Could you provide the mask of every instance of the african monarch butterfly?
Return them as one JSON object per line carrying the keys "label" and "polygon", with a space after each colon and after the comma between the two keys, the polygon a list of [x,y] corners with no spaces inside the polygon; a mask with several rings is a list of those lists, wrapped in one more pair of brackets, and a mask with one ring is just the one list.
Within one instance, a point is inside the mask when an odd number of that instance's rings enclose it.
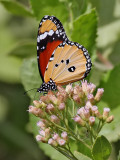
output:
{"label": "african monarch butterfly", "polygon": [[81,45],[75,42],[69,41],[69,40],[61,23],[56,17],[52,16],[47,16],[47,15],[42,18],[42,19],[39,25],[38,31],[37,42],[37,54],[38,66],[41,77],[43,81],[43,83],[37,91],[40,92],[46,92],[49,90],[56,90],[58,84],[62,85],[74,82],[82,79],[86,77],[89,72],[90,72],[92,64],[91,61],[88,51]]}

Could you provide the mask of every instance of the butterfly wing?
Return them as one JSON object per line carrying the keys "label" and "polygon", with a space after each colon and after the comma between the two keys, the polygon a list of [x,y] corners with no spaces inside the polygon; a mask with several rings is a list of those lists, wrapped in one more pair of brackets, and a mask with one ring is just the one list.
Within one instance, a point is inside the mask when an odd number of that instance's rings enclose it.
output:
{"label": "butterfly wing", "polygon": [[44,16],[41,21],[38,29],[37,44],[37,55],[39,71],[42,79],[44,82],[44,75],[46,68],[46,67],[51,56],[53,52],[58,45],[64,41],[67,41],[68,39],[66,35],[63,27],[61,23],[56,17],[52,16]]}
{"label": "butterfly wing", "polygon": [[45,72],[45,74],[44,79],[46,83],[51,79],[57,84],[61,84],[62,85],[74,82],[82,79],[85,78],[90,71],[92,65],[90,57],[87,50],[81,45],[78,45],[80,44],[69,41],[68,42],[64,42],[59,45],[53,52],[48,64],[47,69]]}

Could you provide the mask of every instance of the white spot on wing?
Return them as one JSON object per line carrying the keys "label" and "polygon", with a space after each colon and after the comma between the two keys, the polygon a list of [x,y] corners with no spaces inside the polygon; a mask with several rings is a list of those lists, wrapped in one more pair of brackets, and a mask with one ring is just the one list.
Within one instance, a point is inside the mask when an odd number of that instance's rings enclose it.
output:
{"label": "white spot on wing", "polygon": [[45,33],[40,35],[40,40],[45,39],[46,38],[48,33],[46,31]]}
{"label": "white spot on wing", "polygon": [[40,40],[40,36],[37,37],[37,41],[39,44]]}
{"label": "white spot on wing", "polygon": [[54,33],[53,29],[52,31],[51,29],[48,34],[48,35],[52,36]]}

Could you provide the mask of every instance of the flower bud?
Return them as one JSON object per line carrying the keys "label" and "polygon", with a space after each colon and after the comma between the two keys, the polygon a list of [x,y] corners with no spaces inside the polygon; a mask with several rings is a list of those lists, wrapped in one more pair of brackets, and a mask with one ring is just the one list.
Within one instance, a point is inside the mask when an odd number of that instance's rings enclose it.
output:
{"label": "flower bud", "polygon": [[55,115],[51,115],[51,121],[58,124],[60,122],[59,118]]}
{"label": "flower bud", "polygon": [[89,110],[84,108],[83,106],[82,108],[78,109],[77,114],[79,114],[82,119],[86,121],[89,119],[90,115],[90,114]]}
{"label": "flower bud", "polygon": [[73,89],[71,84],[68,84],[66,87],[65,91],[69,94],[71,95],[73,93]]}
{"label": "flower bud", "polygon": [[77,95],[73,95],[73,100],[78,103],[80,103],[80,97]]}
{"label": "flower bud", "polygon": [[90,101],[87,101],[85,106],[85,110],[86,109],[90,110],[92,107],[92,105]]}
{"label": "flower bud", "polygon": [[44,130],[40,130],[39,133],[41,136],[45,137],[45,131]]}
{"label": "flower bud", "polygon": [[78,85],[77,84],[74,88],[73,93],[77,95],[79,95],[80,92],[82,92],[82,87]]}
{"label": "flower bud", "polygon": [[59,136],[57,133],[54,133],[52,138],[57,141],[60,137]]}
{"label": "flower bud", "polygon": [[59,103],[58,100],[55,95],[48,95],[49,100],[54,104],[57,105]]}
{"label": "flower bud", "polygon": [[49,102],[50,104],[50,101],[48,97],[48,93],[47,95],[43,96],[40,97],[40,101],[41,101],[48,104]]}
{"label": "flower bud", "polygon": [[46,104],[44,102],[35,100],[33,102],[34,104],[37,108],[46,107]]}
{"label": "flower bud", "polygon": [[89,119],[89,123],[91,126],[94,125],[95,121],[95,117],[91,116]]}
{"label": "flower bud", "polygon": [[46,128],[45,131],[45,137],[48,139],[51,135],[51,129],[50,128]]}
{"label": "flower bud", "polygon": [[110,123],[114,120],[114,116],[112,115],[106,119],[107,124],[108,123]]}
{"label": "flower bud", "polygon": [[48,104],[46,108],[48,110],[46,111],[51,111],[51,112],[55,110],[55,106],[54,108],[53,104]]}
{"label": "flower bud", "polygon": [[48,140],[48,144],[52,145],[53,146],[57,146],[58,145],[56,141],[51,138]]}
{"label": "flower bud", "polygon": [[64,88],[62,86],[58,85],[57,88],[60,93],[65,93],[66,92]]}
{"label": "flower bud", "polygon": [[61,137],[65,140],[69,139],[68,138],[67,132],[62,132],[61,135]]}
{"label": "flower bud", "polygon": [[[92,106],[91,111],[93,116],[94,114],[96,117],[97,110],[98,112],[98,107],[96,106]],[[96,113],[95,114],[95,112],[96,112]]]}
{"label": "flower bud", "polygon": [[59,139],[58,142],[59,145],[61,146],[65,145],[66,141],[63,139]]}
{"label": "flower bud", "polygon": [[41,129],[45,129],[46,126],[44,122],[40,121],[38,121],[37,124],[37,126],[41,128]]}
{"label": "flower bud", "polygon": [[92,103],[94,102],[94,98],[93,94],[88,94],[87,96],[88,100]]}
{"label": "flower bud", "polygon": [[82,81],[82,88],[83,92],[87,95],[87,81],[85,80],[86,81]]}
{"label": "flower bud", "polygon": [[106,120],[108,118],[110,110],[110,108],[104,108],[103,115],[103,120]]}
{"label": "flower bud", "polygon": [[100,100],[104,92],[104,89],[102,88],[98,88],[97,92],[95,96],[95,100],[97,101],[101,101]]}
{"label": "flower bud", "polygon": [[41,136],[42,135],[37,135],[36,138],[36,140],[41,142],[46,143],[46,141],[45,137]]}
{"label": "flower bud", "polygon": [[93,83],[89,83],[87,87],[87,90],[89,94],[92,94],[94,91],[96,87]]}
{"label": "flower bud", "polygon": [[65,103],[60,103],[58,107],[59,110],[64,110],[65,108]]}
{"label": "flower bud", "polygon": [[67,97],[67,93],[66,92],[64,93],[65,92],[62,93],[58,92],[57,95],[58,101],[62,103],[63,102],[65,102]]}
{"label": "flower bud", "polygon": [[37,135],[36,138],[37,141],[41,141],[42,137],[41,135]]}
{"label": "flower bud", "polygon": [[38,116],[41,118],[44,117],[45,114],[44,113],[42,110],[42,109],[31,106],[29,106],[29,111],[28,109],[29,113],[35,114],[33,115]]}
{"label": "flower bud", "polygon": [[97,109],[94,113],[97,118],[102,119],[102,116],[98,110]]}
{"label": "flower bud", "polygon": [[82,126],[85,126],[86,124],[86,123],[80,116],[76,115],[73,119],[73,120]]}

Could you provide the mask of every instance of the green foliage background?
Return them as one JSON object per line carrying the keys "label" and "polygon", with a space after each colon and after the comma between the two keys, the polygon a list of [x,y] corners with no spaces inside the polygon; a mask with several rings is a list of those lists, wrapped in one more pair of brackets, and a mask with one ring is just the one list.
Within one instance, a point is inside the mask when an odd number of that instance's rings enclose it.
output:
{"label": "green foliage background", "polygon": [[[97,86],[106,89],[102,101],[99,105],[99,107],[111,107],[111,112],[115,117],[114,122],[109,125],[106,125],[101,133],[112,143],[112,153],[109,160],[113,160],[120,159],[119,149],[120,151],[120,118],[119,114],[120,110],[120,83],[119,85],[120,77],[120,0],[47,0],[41,1],[43,0],[0,0],[0,160],[22,159],[23,160],[27,159],[32,160],[41,160],[53,159],[57,160],[65,158],[45,145],[40,143],[41,151],[33,138],[31,124],[30,126],[27,110],[30,103],[30,98],[26,95],[23,94],[25,90],[40,86],[41,82],[37,66],[36,55],[36,43],[37,31],[40,20],[45,15],[55,15],[63,24],[67,34],[70,40],[76,41],[85,46],[88,50],[92,58],[93,66],[92,70],[88,78],[89,81],[95,83]],[[29,92],[29,96],[33,99],[36,91]],[[33,117],[29,117],[31,121],[37,121]],[[37,94],[38,98],[39,94]]]}

